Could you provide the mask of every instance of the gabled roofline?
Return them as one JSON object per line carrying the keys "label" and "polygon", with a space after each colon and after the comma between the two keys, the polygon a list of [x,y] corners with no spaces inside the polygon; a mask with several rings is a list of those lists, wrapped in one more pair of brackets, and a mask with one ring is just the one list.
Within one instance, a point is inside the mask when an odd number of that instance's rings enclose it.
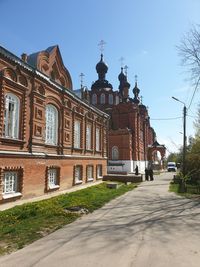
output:
{"label": "gabled roofline", "polygon": [[2,55],[10,60],[16,64],[20,65],[20,66],[29,71],[35,75],[38,76],[44,80],[49,84],[54,86],[57,89],[61,91],[63,91],[74,99],[78,102],[82,104],[86,107],[92,110],[100,115],[102,115],[106,118],[107,118],[111,117],[106,113],[87,103],[82,100],[77,96],[73,92],[73,91],[60,85],[51,79],[46,75],[32,66],[25,62],[21,59],[6,49],[4,47],[0,46],[0,55]]}

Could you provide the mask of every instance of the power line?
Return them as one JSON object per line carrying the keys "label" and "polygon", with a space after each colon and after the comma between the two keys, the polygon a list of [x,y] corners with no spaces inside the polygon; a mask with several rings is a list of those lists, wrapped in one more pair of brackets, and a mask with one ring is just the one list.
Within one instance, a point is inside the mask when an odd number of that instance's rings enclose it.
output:
{"label": "power line", "polygon": [[172,118],[151,118],[151,120],[171,120],[182,119],[182,117],[176,117]]}
{"label": "power line", "polygon": [[200,75],[199,77],[194,90],[190,103],[187,109],[188,110],[189,110],[194,98],[196,92],[200,81]]}

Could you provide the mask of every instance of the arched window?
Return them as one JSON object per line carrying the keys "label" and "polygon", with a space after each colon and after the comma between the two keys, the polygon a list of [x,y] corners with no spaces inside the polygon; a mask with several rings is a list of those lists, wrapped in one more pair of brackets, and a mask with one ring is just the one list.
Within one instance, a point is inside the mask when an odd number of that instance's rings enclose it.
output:
{"label": "arched window", "polygon": [[119,151],[117,146],[113,146],[115,147],[112,147],[112,159],[114,160],[118,160],[119,156]]}
{"label": "arched window", "polygon": [[113,95],[111,94],[109,94],[109,104],[111,104],[112,106],[113,102]]}
{"label": "arched window", "polygon": [[51,106],[50,104],[46,106],[46,141],[45,139],[46,144],[56,145],[57,144],[58,132],[58,112],[56,108],[52,105]]}
{"label": "arched window", "polygon": [[119,103],[119,96],[116,96],[115,99],[115,104],[118,105]]}
{"label": "arched window", "polygon": [[97,104],[97,96],[98,95],[94,94],[92,96],[92,104]]}
{"label": "arched window", "polygon": [[4,118],[4,136],[8,138],[13,138],[18,139],[19,137],[19,114],[20,102],[17,96],[13,95],[15,94],[8,93],[5,97],[5,101]]}
{"label": "arched window", "polygon": [[105,104],[105,94],[101,94],[100,102],[101,104]]}

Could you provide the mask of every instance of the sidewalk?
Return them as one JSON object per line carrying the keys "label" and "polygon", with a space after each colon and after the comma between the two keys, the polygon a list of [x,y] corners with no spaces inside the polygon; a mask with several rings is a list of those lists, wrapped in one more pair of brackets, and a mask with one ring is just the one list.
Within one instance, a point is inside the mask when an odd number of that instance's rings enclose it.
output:
{"label": "sidewalk", "polygon": [[72,186],[74,187],[65,190],[52,192],[53,193],[48,193],[44,195],[37,197],[32,198],[30,199],[26,199],[18,200],[16,201],[3,204],[0,204],[0,211],[6,210],[18,205],[22,205],[22,204],[34,202],[43,200],[47,199],[60,195],[67,193],[73,192],[79,190],[96,185],[97,185],[103,182],[101,180],[90,183],[86,183],[81,185]]}

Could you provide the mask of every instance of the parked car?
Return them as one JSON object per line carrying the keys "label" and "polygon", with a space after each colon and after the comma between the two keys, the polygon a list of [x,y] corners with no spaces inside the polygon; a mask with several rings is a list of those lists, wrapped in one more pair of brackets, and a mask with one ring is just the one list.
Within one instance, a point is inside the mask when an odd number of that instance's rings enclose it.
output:
{"label": "parked car", "polygon": [[175,162],[168,162],[167,167],[168,172],[174,171],[175,173],[177,171],[177,167]]}

